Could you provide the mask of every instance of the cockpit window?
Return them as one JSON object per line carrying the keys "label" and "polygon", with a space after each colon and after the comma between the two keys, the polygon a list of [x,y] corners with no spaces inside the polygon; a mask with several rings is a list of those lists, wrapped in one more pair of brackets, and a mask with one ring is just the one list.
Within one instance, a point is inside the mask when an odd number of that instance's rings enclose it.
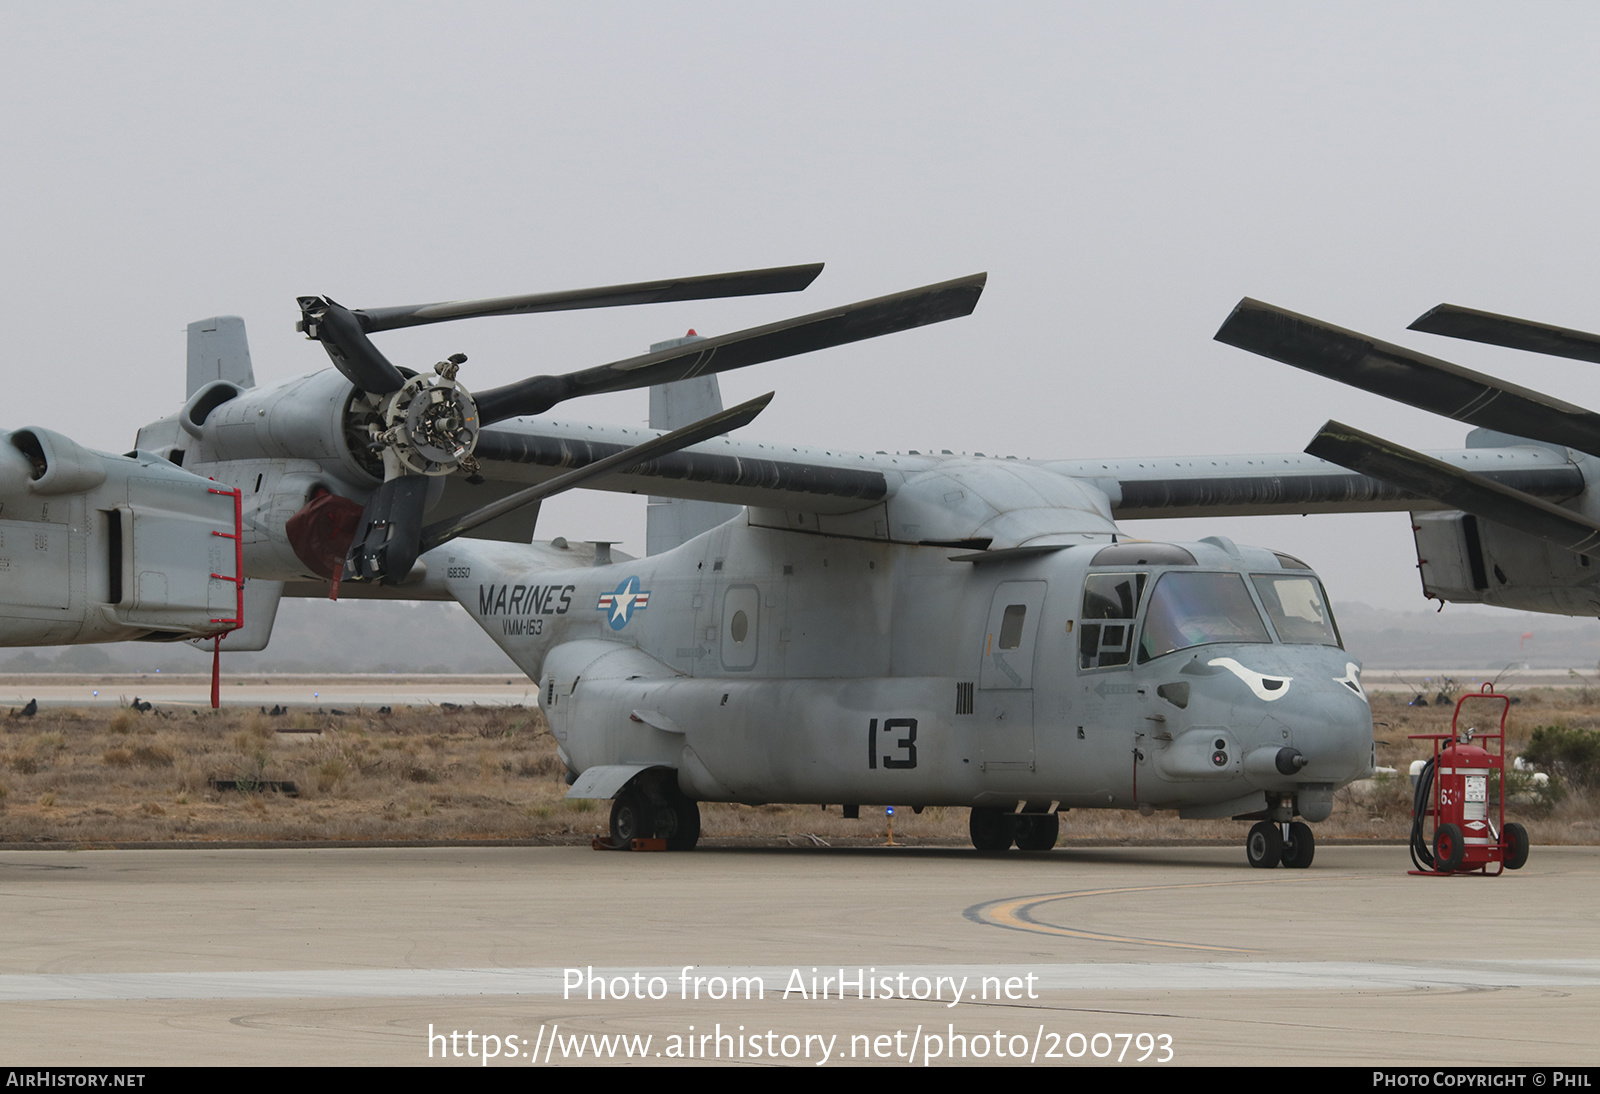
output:
{"label": "cockpit window", "polygon": [[1139,646],[1138,662],[1142,663],[1177,650],[1210,643],[1271,643],[1271,638],[1241,576],[1234,573],[1170,572],[1159,577],[1152,592]]}
{"label": "cockpit window", "polygon": [[1319,582],[1310,577],[1281,575],[1255,574],[1251,578],[1282,642],[1292,644],[1316,644],[1342,647],[1342,641]]}
{"label": "cockpit window", "polygon": [[1081,614],[1080,645],[1080,667],[1085,669],[1126,665],[1130,661],[1135,620],[1148,577],[1146,573],[1091,573],[1086,577]]}

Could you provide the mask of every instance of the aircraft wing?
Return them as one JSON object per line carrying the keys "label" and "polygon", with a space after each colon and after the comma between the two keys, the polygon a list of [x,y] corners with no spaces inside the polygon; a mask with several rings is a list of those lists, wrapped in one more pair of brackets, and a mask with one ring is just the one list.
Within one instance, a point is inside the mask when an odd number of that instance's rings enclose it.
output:
{"label": "aircraft wing", "polygon": [[[749,441],[725,436],[596,480],[591,489],[830,514],[848,513],[885,501],[905,471],[923,470],[935,462],[924,457],[874,455]],[[485,482],[480,488],[459,479],[450,481],[439,511],[453,511],[455,504],[506,486],[490,484],[535,484],[614,454],[657,435],[663,431],[547,419],[515,419],[484,429],[475,450]]]}
{"label": "aircraft wing", "polygon": [[[1050,461],[1042,465],[1058,473],[1092,482],[1108,496],[1115,519],[1433,510],[1451,508],[1431,497],[1339,466],[1303,453],[1257,455]],[[1430,453],[1434,458],[1538,498],[1561,502],[1584,492],[1584,478],[1578,466],[1566,453],[1544,445],[1529,444],[1516,446],[1476,447]]]}
{"label": "aircraft wing", "polygon": [[[1258,455],[991,462],[1026,463],[1087,483],[1107,495],[1114,519],[1422,510],[1445,507],[1431,498],[1301,453]],[[865,453],[758,442],[727,436],[595,481],[594,489],[832,515],[854,512],[887,500],[907,478],[939,467],[954,455]],[[484,430],[477,449],[485,482],[476,486],[452,479],[442,509],[465,508],[470,500],[538,482],[605,457],[654,435],[659,431],[568,421],[518,419]],[[1477,447],[1432,453],[1437,458],[1534,496],[1559,502],[1584,491],[1583,474],[1563,450],[1532,443]]]}

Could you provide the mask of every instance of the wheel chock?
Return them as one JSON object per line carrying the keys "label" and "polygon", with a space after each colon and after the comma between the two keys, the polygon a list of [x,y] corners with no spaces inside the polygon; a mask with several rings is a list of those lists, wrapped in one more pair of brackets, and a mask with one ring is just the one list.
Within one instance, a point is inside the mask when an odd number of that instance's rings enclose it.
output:
{"label": "wheel chock", "polygon": [[600,851],[619,851],[623,850],[640,851],[667,851],[667,841],[663,838],[637,838],[625,844],[617,844],[612,842],[609,837],[602,837],[598,836],[593,838],[591,845],[592,849]]}

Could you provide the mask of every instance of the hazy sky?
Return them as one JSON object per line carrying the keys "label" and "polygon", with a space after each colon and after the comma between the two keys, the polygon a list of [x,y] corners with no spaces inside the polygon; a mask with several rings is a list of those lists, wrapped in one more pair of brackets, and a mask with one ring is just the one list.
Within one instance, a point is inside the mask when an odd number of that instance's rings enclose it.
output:
{"label": "hazy sky", "polygon": [[[689,327],[715,333],[984,269],[990,286],[972,318],[724,377],[729,402],[775,388],[779,398],[747,435],[857,449],[944,448],[1042,458],[1298,451],[1330,416],[1419,448],[1460,445],[1464,428],[1212,342],[1211,335],[1240,297],[1250,295],[1437,354],[1580,403],[1600,403],[1594,366],[1405,333],[1405,324],[1441,300],[1600,330],[1593,269],[1600,9],[1582,4],[564,4],[55,4],[7,3],[0,52],[4,321],[12,385],[1,425],[44,425],[116,452],[183,398],[185,324],[221,312],[246,318],[259,381],[327,366],[321,348],[293,333],[296,294],[327,294],[354,308],[523,292],[820,260],[829,267],[805,295],[476,321],[381,336],[391,358],[417,368],[463,350],[469,388],[626,357]],[[1403,514],[1134,524],[1136,533],[1192,538],[1217,532],[1296,553],[1322,571],[1335,598],[1424,610]],[[643,500],[587,494],[547,505],[540,534],[621,539],[643,551]],[[646,396],[634,392],[570,405],[569,417],[640,423]]]}

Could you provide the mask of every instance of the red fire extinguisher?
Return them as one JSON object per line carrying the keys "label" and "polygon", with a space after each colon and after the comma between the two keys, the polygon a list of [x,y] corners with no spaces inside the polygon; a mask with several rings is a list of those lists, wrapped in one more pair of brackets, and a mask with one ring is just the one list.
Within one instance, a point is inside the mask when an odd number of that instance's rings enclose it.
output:
{"label": "red fire extinguisher", "polygon": [[[1526,862],[1529,849],[1528,835],[1522,825],[1504,820],[1504,770],[1505,724],[1510,704],[1509,697],[1495,693],[1492,684],[1486,682],[1480,692],[1463,695],[1457,702],[1449,734],[1414,735],[1409,739],[1432,740],[1434,756],[1424,765],[1415,789],[1410,853],[1416,868],[1410,873],[1433,876],[1472,872],[1495,876],[1507,869],[1520,869]],[[1495,702],[1500,705],[1498,733],[1476,733],[1472,728],[1460,729],[1461,708],[1471,700]],[[1434,819],[1431,849],[1424,833],[1427,817]]]}

